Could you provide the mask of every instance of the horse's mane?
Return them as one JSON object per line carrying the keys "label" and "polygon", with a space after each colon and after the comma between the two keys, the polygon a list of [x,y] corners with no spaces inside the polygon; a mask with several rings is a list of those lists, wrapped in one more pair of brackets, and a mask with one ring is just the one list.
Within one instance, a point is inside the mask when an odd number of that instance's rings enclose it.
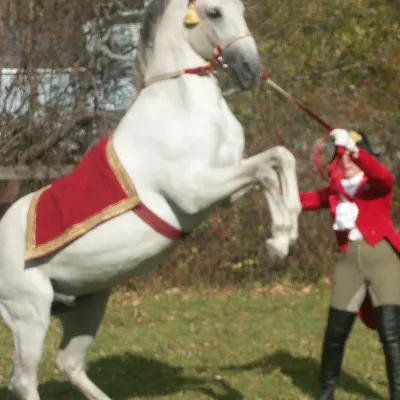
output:
{"label": "horse's mane", "polygon": [[170,1],[171,0],[152,0],[145,10],[142,21],[133,69],[134,81],[136,92],[137,93],[144,88],[144,75],[147,63],[149,50],[150,52],[153,47],[156,31],[161,18],[163,15]]}

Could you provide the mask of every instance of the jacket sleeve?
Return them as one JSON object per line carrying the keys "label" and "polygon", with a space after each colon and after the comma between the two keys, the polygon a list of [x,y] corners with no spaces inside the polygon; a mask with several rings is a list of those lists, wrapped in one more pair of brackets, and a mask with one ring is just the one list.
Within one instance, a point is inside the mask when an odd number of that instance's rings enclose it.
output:
{"label": "jacket sleeve", "polygon": [[394,177],[392,173],[373,156],[366,151],[362,148],[359,148],[358,156],[352,156],[351,158],[354,163],[361,169],[368,178],[372,186],[385,192],[389,192],[393,189],[394,183]]}
{"label": "jacket sleeve", "polygon": [[326,187],[320,190],[309,192],[299,192],[301,204],[304,211],[315,210],[329,207],[328,194],[329,196],[329,187]]}

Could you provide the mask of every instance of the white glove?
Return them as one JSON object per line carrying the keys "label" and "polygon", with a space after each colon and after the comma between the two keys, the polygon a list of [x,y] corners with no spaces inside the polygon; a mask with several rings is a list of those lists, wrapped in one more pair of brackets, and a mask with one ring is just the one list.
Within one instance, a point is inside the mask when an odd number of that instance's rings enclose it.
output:
{"label": "white glove", "polygon": [[358,150],[357,146],[353,139],[350,136],[348,131],[343,129],[335,129],[330,132],[330,136],[334,139],[334,142],[335,146],[340,146],[344,147],[351,152],[357,152]]}

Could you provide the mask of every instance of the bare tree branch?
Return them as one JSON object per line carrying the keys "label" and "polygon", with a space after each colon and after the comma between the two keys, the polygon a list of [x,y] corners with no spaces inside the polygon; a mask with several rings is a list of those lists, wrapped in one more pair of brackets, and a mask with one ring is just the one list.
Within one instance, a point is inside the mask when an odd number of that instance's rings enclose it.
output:
{"label": "bare tree branch", "polygon": [[134,57],[126,55],[117,54],[113,52],[103,43],[102,44],[98,43],[99,44],[95,44],[95,48],[110,58],[115,60],[126,61],[133,61],[134,59]]}
{"label": "bare tree branch", "polygon": [[0,181],[6,181],[13,180],[11,181],[29,180],[56,179],[65,175],[71,172],[76,166],[71,164],[72,165],[63,165],[58,167],[48,166],[39,166],[33,167],[30,165],[4,166],[0,166]]}
{"label": "bare tree branch", "polygon": [[108,22],[111,24],[137,24],[141,22],[143,15],[143,11],[135,10],[131,10],[133,11],[127,11],[120,13],[117,14],[111,17],[110,18]]}
{"label": "bare tree branch", "polygon": [[[111,113],[95,112],[91,112],[77,115],[64,125],[62,129],[56,131],[49,135],[42,141],[28,148],[26,152],[19,158],[19,164],[27,164],[32,162],[43,155],[47,150],[53,147],[66,137],[77,125],[85,123],[85,122],[95,118],[107,116],[109,117]],[[114,118],[118,119],[122,117],[118,113],[114,113]]]}
{"label": "bare tree branch", "polygon": [[[133,61],[134,57],[126,55],[118,54],[111,51],[109,47],[105,44],[108,40],[111,34],[112,30],[112,26],[109,26],[105,33],[103,34],[99,40],[92,39],[94,40],[92,42],[93,50],[101,52],[107,56],[112,59],[124,61]],[[132,46],[132,50],[136,47]]]}

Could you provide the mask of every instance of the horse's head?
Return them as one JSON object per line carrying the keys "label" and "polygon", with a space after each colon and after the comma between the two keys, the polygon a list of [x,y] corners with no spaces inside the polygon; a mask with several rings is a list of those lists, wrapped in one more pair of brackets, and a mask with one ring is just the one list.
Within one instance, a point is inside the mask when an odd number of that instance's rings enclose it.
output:
{"label": "horse's head", "polygon": [[227,65],[230,72],[242,89],[247,89],[259,83],[262,70],[261,62],[255,40],[249,32],[244,15],[244,4],[239,0],[189,0],[188,7],[188,13],[185,19],[185,24],[187,28],[187,39],[193,50],[203,58],[209,60],[217,60],[221,57],[220,61]]}

